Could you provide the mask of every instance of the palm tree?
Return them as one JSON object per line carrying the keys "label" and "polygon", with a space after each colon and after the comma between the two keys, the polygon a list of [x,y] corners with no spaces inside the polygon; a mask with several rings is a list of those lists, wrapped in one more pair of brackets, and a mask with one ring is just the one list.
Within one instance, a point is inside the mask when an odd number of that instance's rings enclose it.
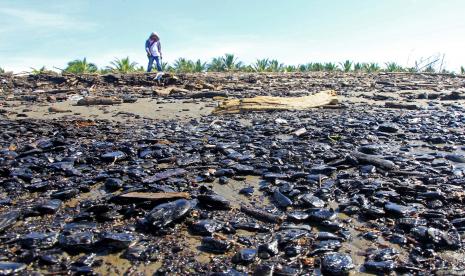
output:
{"label": "palm tree", "polygon": [[381,68],[380,67],[377,63],[362,63],[363,71],[364,69],[367,73],[371,73],[380,71]]}
{"label": "palm tree", "polygon": [[350,72],[352,69],[353,62],[349,60],[346,60],[343,64],[341,61],[340,65],[344,72]]}
{"label": "palm tree", "polygon": [[354,71],[358,72],[363,70],[363,64],[357,62],[357,63],[354,64]]}
{"label": "palm tree", "polygon": [[310,67],[309,71],[323,71],[325,68],[323,64],[321,63],[310,63],[310,65],[309,63]]}
{"label": "palm tree", "polygon": [[89,73],[93,73],[97,71],[98,70],[97,66],[93,63],[88,63],[85,57],[83,60],[76,59],[68,63],[66,68],[64,71],[71,73],[78,74]]}
{"label": "palm tree", "polygon": [[179,58],[174,62],[173,66],[175,71],[181,73],[189,73],[194,71],[194,62],[190,60],[188,60],[184,58]]}
{"label": "palm tree", "polygon": [[134,72],[137,71],[137,63],[135,62],[131,62],[128,56],[125,58],[120,59],[116,58],[113,62],[112,60],[111,65],[109,68],[109,69],[115,72],[124,73]]}
{"label": "palm tree", "polygon": [[298,65],[298,71],[301,72],[305,72],[309,71],[309,69],[310,67],[304,64],[300,64],[302,65]]}
{"label": "palm tree", "polygon": [[225,54],[224,57],[221,58],[224,65],[225,70],[230,71],[232,71],[237,70],[241,68],[243,64],[239,61],[238,63],[236,56],[235,58],[234,54]]}
{"label": "palm tree", "polygon": [[218,58],[213,58],[209,65],[208,66],[208,71],[217,72],[221,72],[226,70],[225,66],[223,62],[222,57],[216,57]]}
{"label": "palm tree", "polygon": [[284,67],[283,71],[286,72],[296,72],[298,71],[298,67],[297,67],[293,65],[288,65]]}
{"label": "palm tree", "polygon": [[269,59],[257,59],[257,60],[252,66],[255,72],[265,72],[267,69],[269,65]]}
{"label": "palm tree", "polygon": [[281,72],[283,70],[284,64],[278,62],[278,60],[271,60],[269,63],[268,70],[266,71],[275,72]]}
{"label": "palm tree", "polygon": [[386,69],[384,69],[388,72],[401,72],[405,71],[404,68],[395,62],[389,62],[384,65],[386,65]]}
{"label": "palm tree", "polygon": [[336,64],[334,63],[328,62],[330,63],[325,63],[324,66],[324,70],[327,71],[336,71],[338,68]]}
{"label": "palm tree", "polygon": [[378,63],[370,63],[370,71],[373,72],[378,72],[382,69],[381,68]]}
{"label": "palm tree", "polygon": [[193,68],[193,72],[202,72],[206,71],[207,67],[207,63],[206,62],[202,62],[199,58],[194,64]]}

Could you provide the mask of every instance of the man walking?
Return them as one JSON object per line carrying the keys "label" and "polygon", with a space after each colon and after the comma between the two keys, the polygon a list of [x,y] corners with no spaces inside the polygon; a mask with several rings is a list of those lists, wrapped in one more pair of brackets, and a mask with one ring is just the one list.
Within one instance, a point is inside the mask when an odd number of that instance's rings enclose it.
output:
{"label": "man walking", "polygon": [[145,47],[149,61],[147,69],[147,72],[151,72],[154,60],[156,62],[156,66],[158,71],[162,71],[161,62],[162,56],[160,39],[157,33],[153,32],[150,36],[149,39],[146,40]]}

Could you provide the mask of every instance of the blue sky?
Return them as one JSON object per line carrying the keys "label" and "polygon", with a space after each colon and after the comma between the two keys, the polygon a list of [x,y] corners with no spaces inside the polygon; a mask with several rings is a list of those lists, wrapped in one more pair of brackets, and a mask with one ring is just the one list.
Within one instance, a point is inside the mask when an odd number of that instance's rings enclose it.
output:
{"label": "blue sky", "polygon": [[379,62],[396,61],[404,65],[412,65],[415,60],[440,53],[445,54],[446,68],[457,71],[461,65],[465,65],[465,0],[252,0],[172,0],[168,1],[90,0],[0,0],[0,67],[17,72],[43,66],[64,68],[68,60],[85,57],[99,66],[107,66],[112,59],[128,56],[145,67],[146,59],[143,45],[150,32],[157,31],[161,37],[165,61],[171,62],[179,57],[206,60],[225,53],[235,53],[243,62],[252,62],[259,58],[275,58],[285,63],[295,64],[319,61],[339,62],[348,59],[364,62]]}

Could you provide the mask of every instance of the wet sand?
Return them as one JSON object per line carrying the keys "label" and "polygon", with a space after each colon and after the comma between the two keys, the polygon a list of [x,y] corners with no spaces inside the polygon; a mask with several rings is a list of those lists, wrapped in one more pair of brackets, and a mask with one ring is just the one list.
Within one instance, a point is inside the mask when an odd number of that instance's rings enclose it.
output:
{"label": "wet sand", "polygon": [[[57,119],[61,118],[66,119],[78,118],[88,120],[97,119],[115,121],[124,121],[128,119],[176,120],[190,120],[188,119],[209,115],[214,108],[216,103],[212,101],[205,101],[183,100],[173,101],[160,100],[149,98],[142,98],[133,103],[126,103],[111,105],[77,106],[75,101],[70,100],[66,101],[48,104],[47,103],[31,104],[15,101],[7,103],[11,106],[3,108],[9,112],[12,112],[7,115],[8,119],[23,118],[17,114],[25,114],[28,118],[35,119]],[[49,112],[50,107],[56,108],[67,112]]]}

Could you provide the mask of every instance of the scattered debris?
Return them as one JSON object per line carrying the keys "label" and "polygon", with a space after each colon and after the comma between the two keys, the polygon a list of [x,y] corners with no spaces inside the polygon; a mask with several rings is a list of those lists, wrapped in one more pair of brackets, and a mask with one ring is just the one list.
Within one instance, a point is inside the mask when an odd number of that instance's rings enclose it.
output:
{"label": "scattered debris", "polygon": [[[227,72],[222,74],[186,74],[175,76],[164,74],[158,82],[155,74],[62,75],[0,76],[1,97],[0,144],[0,229],[1,233],[0,256],[0,274],[32,274],[46,270],[46,274],[107,275],[133,274],[162,275],[255,275],[341,275],[366,273],[385,274],[453,274],[465,270],[463,236],[465,225],[464,199],[465,171],[464,101],[456,98],[465,85],[465,78],[426,74],[346,74],[341,72],[301,74],[252,74]],[[296,99],[330,88],[338,92],[337,99],[344,102],[345,109],[326,109],[278,110],[274,112],[243,112],[227,116],[210,115],[210,110],[224,93],[239,100],[263,96]],[[111,106],[79,107],[68,105],[88,96],[120,99],[126,104]],[[137,117],[135,110],[142,107],[158,115],[152,107],[174,113],[169,119]],[[180,111],[197,107],[210,109],[197,117]],[[74,110],[70,113],[47,112],[52,102],[54,107]],[[102,118],[105,113],[120,114],[118,122]],[[99,114],[76,114],[77,110],[100,110]],[[173,94],[155,92],[189,88]],[[36,115],[40,106],[44,116]]]}

